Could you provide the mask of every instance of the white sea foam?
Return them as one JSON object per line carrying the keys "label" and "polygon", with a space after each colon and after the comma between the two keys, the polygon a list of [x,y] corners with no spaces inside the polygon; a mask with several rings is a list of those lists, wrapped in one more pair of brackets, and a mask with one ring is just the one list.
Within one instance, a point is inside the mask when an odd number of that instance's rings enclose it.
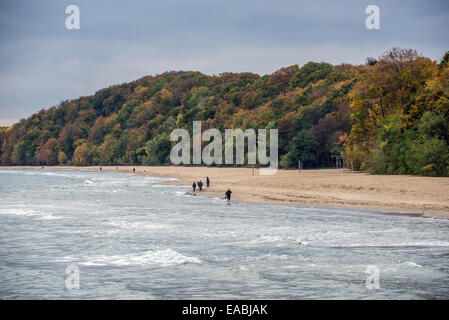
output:
{"label": "white sea foam", "polygon": [[28,171],[20,170],[0,170],[0,173],[20,174],[23,175],[39,175],[48,176],[61,177],[78,178],[82,178],[86,176],[81,173],[69,172],[55,172],[41,171],[37,169]]}
{"label": "white sea foam", "polygon": [[416,267],[421,268],[422,266],[414,262],[408,261],[406,261],[402,263],[402,265],[410,267]]}
{"label": "white sea foam", "polygon": [[284,254],[264,254],[254,258],[257,260],[288,260],[289,258],[289,256]]}
{"label": "white sea foam", "polygon": [[236,273],[242,272],[246,272],[250,271],[249,268],[248,268],[244,266],[236,266],[238,267],[234,267],[228,268],[233,272],[238,272]]}
{"label": "white sea foam", "polygon": [[297,265],[286,265],[288,266],[283,266],[282,269],[298,269],[301,267]]}
{"label": "white sea foam", "polygon": [[269,243],[281,241],[284,239],[280,236],[272,236],[265,235],[257,237],[257,238],[250,241],[252,243]]}
{"label": "white sea foam", "polygon": [[309,243],[298,238],[293,236],[284,237],[286,236],[270,235],[261,235],[254,239],[248,242],[255,244],[282,242],[294,243],[300,245],[306,245]]}
{"label": "white sea foam", "polygon": [[449,247],[449,242],[443,241],[433,240],[435,241],[414,241],[386,243],[381,242],[377,243],[353,243],[330,246],[331,247],[347,247],[349,248],[354,247],[354,248],[361,247],[359,248],[368,247],[382,247],[386,248],[405,247]]}
{"label": "white sea foam", "polygon": [[[159,298],[181,298],[186,295],[196,295],[200,298],[237,298],[245,296],[249,287],[258,289],[257,295],[262,298],[308,297],[317,298],[366,298],[365,283],[348,287],[348,283],[362,283],[367,264],[376,264],[380,269],[382,290],[376,291],[375,298],[389,299],[442,298],[447,296],[448,263],[445,255],[449,246],[448,221],[384,216],[352,215],[343,210],[325,209],[321,210],[262,205],[227,206],[222,199],[191,197],[184,193],[191,188],[151,184],[164,179],[153,179],[125,173],[34,170],[36,175],[6,174],[1,175],[0,230],[6,246],[0,246],[0,253],[16,264],[5,269],[5,282],[13,292],[23,291],[23,286],[12,271],[20,267],[22,276],[32,281],[26,295],[53,298],[52,290],[42,290],[41,281],[58,284],[65,268],[72,263],[81,266],[81,287],[87,271],[82,269],[104,268],[112,282],[105,281],[101,286],[92,286],[87,294],[80,291],[80,298],[88,298],[93,295],[102,298],[147,298],[149,290]],[[175,284],[181,282],[187,283],[188,290],[166,290],[167,286],[157,284]],[[50,272],[36,274],[36,265],[56,260],[61,262],[48,264]],[[222,279],[236,279],[240,281],[224,281],[216,291],[209,283],[218,276]],[[194,279],[195,285],[189,284],[192,271],[200,272],[202,276]],[[165,270],[169,272],[148,272],[152,269]],[[200,295],[198,287],[209,289]],[[59,215],[64,219],[48,221],[40,219],[57,219]],[[137,290],[122,290],[129,285]],[[72,178],[54,178],[65,174]],[[382,286],[382,279],[387,279],[388,283]],[[93,181],[92,185],[86,184],[86,180]],[[402,287],[410,290],[395,290]]]}
{"label": "white sea foam", "polygon": [[105,224],[122,229],[131,230],[145,230],[164,229],[171,228],[172,226],[167,224],[148,222],[132,222],[121,220],[117,220],[113,221],[110,221]]}
{"label": "white sea foam", "polygon": [[5,208],[0,210],[0,214],[13,215],[20,215],[27,216],[38,215],[38,212],[34,210],[30,209],[12,208]]}
{"label": "white sea foam", "polygon": [[[201,264],[201,262],[198,258],[186,256],[176,251],[169,249],[165,249],[163,250],[149,251],[141,253],[137,253],[120,255],[100,255],[84,257],[77,262],[81,265],[90,266],[96,266],[113,265],[120,266],[143,265],[149,265],[170,266],[190,263],[197,264]],[[55,260],[62,262],[76,262],[78,259],[68,256]]]}
{"label": "white sea foam", "polygon": [[52,214],[46,213],[41,212],[33,209],[25,208],[2,208],[4,209],[0,209],[0,214],[9,215],[24,216],[31,217],[39,219],[48,220],[58,219],[63,218],[58,216],[53,216]]}

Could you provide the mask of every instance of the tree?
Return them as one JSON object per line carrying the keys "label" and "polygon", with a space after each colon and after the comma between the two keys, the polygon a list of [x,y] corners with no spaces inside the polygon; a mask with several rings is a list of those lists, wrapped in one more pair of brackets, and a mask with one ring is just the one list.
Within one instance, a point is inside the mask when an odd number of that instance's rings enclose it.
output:
{"label": "tree", "polygon": [[38,151],[36,155],[36,159],[39,164],[52,165],[57,165],[58,163],[58,151],[59,153],[57,139],[53,138],[50,138]]}
{"label": "tree", "polygon": [[446,51],[446,52],[442,58],[440,62],[439,67],[442,69],[446,67],[448,65],[449,61],[449,51]]}
{"label": "tree", "polygon": [[93,161],[96,156],[96,150],[95,146],[92,145],[85,141],[83,142],[80,141],[80,143],[76,148],[73,157],[73,164],[76,165],[84,165],[84,166],[96,164]]}
{"label": "tree", "polygon": [[58,156],[58,164],[63,165],[67,164],[68,159],[66,155],[63,151],[59,151]]}
{"label": "tree", "polygon": [[170,153],[171,147],[171,143],[169,139],[168,135],[160,135],[147,142],[148,165],[164,164],[168,161]]}
{"label": "tree", "polygon": [[415,50],[393,48],[384,54],[375,65],[366,67],[366,72],[349,93],[351,112],[352,129],[346,147],[346,160],[361,165],[372,149],[378,147],[379,133],[384,125],[388,123],[388,119],[399,116],[400,121],[397,130],[401,130],[405,127],[413,126],[415,120],[421,116],[422,108],[414,108],[413,105],[418,97],[419,93],[429,80],[437,76],[438,72],[436,63],[429,59],[418,56]]}
{"label": "tree", "polygon": [[344,64],[333,66],[324,62],[309,62],[301,67],[293,65],[262,76],[251,73],[226,73],[211,76],[195,72],[167,72],[102,89],[90,96],[64,101],[57,106],[42,110],[10,127],[0,129],[0,163],[4,165],[69,164],[83,165],[104,164],[151,164],[158,165],[168,163],[170,147],[169,134],[175,128],[191,129],[193,120],[203,120],[203,128],[217,128],[222,132],[228,128],[279,129],[279,153],[284,167],[296,167],[298,159],[309,167],[329,166],[331,158],[343,154],[347,162],[375,173],[407,173],[437,175],[445,175],[446,147],[449,143],[447,129],[449,122],[449,54],[445,54],[440,64],[418,55],[414,50],[393,48],[377,59],[368,58],[366,65],[355,66]]}
{"label": "tree", "polygon": [[372,66],[376,64],[378,62],[377,59],[376,59],[372,57],[368,57],[367,56],[365,65],[368,66]]}
{"label": "tree", "polygon": [[291,149],[285,156],[282,160],[283,167],[296,167],[299,160],[306,168],[314,164],[316,160],[315,153],[318,146],[318,143],[314,136],[307,130],[301,130],[293,139],[291,145]]}
{"label": "tree", "polygon": [[324,78],[330,74],[332,70],[332,65],[324,62],[319,63],[313,62],[309,62],[299,69],[292,77],[289,84],[289,88],[292,89],[296,87],[303,88],[307,86],[310,83]]}

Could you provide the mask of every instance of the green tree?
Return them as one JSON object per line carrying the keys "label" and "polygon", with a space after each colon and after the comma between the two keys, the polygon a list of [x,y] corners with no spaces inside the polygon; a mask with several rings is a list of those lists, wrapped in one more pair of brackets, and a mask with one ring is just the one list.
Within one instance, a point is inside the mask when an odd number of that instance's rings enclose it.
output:
{"label": "green tree", "polygon": [[291,149],[282,160],[285,167],[297,167],[299,160],[306,167],[310,167],[315,163],[316,159],[315,153],[318,146],[318,143],[314,136],[307,130],[302,130],[294,137],[291,143]]}
{"label": "green tree", "polygon": [[446,51],[446,52],[442,58],[440,62],[439,67],[442,69],[448,65],[449,61],[449,51]]}
{"label": "green tree", "polygon": [[309,62],[299,69],[292,77],[289,84],[290,89],[297,87],[302,88],[306,87],[309,83],[318,81],[325,78],[331,73],[332,69],[332,65],[324,62],[319,63],[313,62]]}
{"label": "green tree", "polygon": [[160,135],[147,142],[147,146],[148,162],[149,165],[153,165],[164,164],[168,162],[170,154],[171,148],[171,143],[168,135]]}

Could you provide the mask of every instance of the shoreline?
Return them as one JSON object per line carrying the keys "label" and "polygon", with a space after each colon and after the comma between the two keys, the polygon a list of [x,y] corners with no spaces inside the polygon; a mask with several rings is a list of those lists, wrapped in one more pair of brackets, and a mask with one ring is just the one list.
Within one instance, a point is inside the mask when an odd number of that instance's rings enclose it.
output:
{"label": "shoreline", "polygon": [[[428,177],[404,175],[373,175],[357,172],[352,173],[345,169],[294,170],[279,170],[274,176],[260,176],[257,169],[248,168],[222,167],[152,166],[101,166],[103,171],[108,171],[177,179],[163,182],[162,184],[190,185],[195,181],[203,180],[205,185],[206,175],[211,178],[211,188],[204,187],[202,191],[196,193],[208,196],[223,198],[228,186],[233,191],[232,198],[238,202],[310,207],[339,208],[366,210],[373,214],[430,218],[449,219],[449,178],[439,177]],[[100,166],[45,166],[44,169],[72,170],[99,170]],[[42,166],[1,166],[0,169],[42,169]],[[191,187],[186,192],[191,194]]]}

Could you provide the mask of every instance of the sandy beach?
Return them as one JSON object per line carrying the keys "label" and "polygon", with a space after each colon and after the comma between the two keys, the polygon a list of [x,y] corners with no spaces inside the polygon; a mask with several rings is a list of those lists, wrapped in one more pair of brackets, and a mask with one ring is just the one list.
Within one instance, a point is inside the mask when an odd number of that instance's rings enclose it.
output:
{"label": "sandy beach", "polygon": [[[387,214],[404,215],[430,217],[449,219],[449,178],[412,176],[406,175],[372,175],[340,169],[304,170],[300,172],[296,170],[279,170],[274,176],[260,176],[258,169],[246,168],[183,167],[179,166],[159,166],[155,167],[145,166],[103,166],[101,170],[133,173],[133,168],[136,168],[135,174],[163,177],[170,177],[179,179],[163,183],[178,184],[190,186],[195,181],[203,180],[205,185],[207,175],[211,180],[211,187],[203,190],[200,195],[222,197],[229,186],[233,192],[232,199],[236,201],[255,203],[272,203],[276,204],[352,208],[377,210]],[[99,170],[99,166],[89,167],[44,167],[48,169],[80,169]],[[41,169],[41,167],[3,167],[7,168],[32,168]],[[191,188],[186,186],[186,192],[191,192]]]}

